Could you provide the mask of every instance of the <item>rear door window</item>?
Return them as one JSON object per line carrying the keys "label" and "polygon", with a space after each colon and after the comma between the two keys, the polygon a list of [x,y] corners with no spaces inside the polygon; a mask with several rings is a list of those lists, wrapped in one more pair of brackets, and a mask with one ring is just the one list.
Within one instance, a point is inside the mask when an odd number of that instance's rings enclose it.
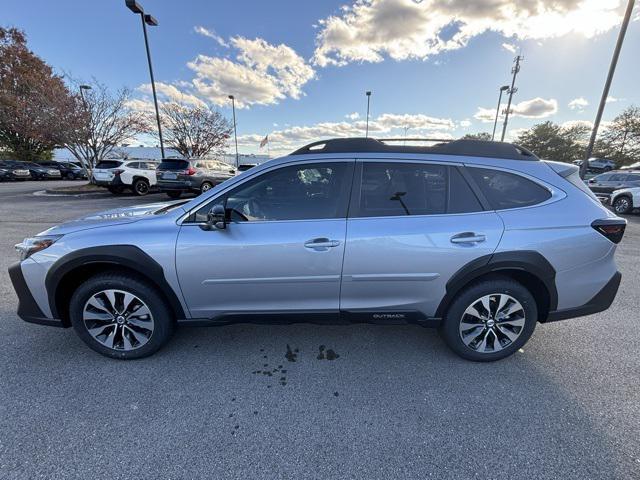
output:
{"label": "rear door window", "polygon": [[421,163],[405,163],[395,162],[391,163],[365,162],[362,166],[362,170],[359,195],[355,199],[350,217],[372,217],[422,215],[474,212],[483,210],[481,204],[457,168],[444,165]]}
{"label": "rear door window", "polygon": [[158,168],[162,170],[186,170],[189,166],[189,162],[185,160],[163,160],[160,164]]}
{"label": "rear door window", "polygon": [[468,167],[467,170],[475,181],[492,208],[496,210],[518,208],[530,206],[542,203],[551,197],[551,192],[547,189],[536,183],[519,175],[498,170],[473,167]]}

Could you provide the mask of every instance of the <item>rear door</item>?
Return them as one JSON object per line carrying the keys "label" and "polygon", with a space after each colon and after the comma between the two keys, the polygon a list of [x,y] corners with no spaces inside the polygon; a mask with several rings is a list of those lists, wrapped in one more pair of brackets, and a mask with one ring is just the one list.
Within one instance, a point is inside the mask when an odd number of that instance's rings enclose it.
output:
{"label": "rear door", "polygon": [[[213,318],[228,314],[309,312],[337,314],[339,307],[340,278],[345,243],[346,213],[353,172],[353,160],[303,162],[293,165],[275,167],[212,199],[197,210],[181,225],[176,248],[176,265],[183,294],[194,318]],[[210,209],[216,204],[225,205],[228,221],[225,229],[208,229],[203,225]]]}
{"label": "rear door", "polygon": [[503,232],[503,223],[494,211],[485,211],[458,165],[392,160],[365,160],[357,162],[354,186],[347,224],[347,239],[342,279],[340,308],[343,312],[360,320],[403,320],[432,316],[444,294],[446,283],[455,272],[474,259],[495,252]]}

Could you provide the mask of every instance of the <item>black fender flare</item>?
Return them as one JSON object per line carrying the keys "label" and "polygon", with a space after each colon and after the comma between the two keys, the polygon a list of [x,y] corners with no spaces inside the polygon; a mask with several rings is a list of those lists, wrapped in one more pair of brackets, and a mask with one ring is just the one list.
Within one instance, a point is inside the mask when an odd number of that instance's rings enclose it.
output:
{"label": "black fender flare", "polygon": [[135,271],[154,285],[162,292],[178,319],[186,318],[184,310],[176,293],[167,282],[162,266],[137,246],[131,245],[110,245],[104,246],[90,247],[76,250],[62,257],[55,262],[48,271],[45,278],[45,285],[52,314],[54,318],[60,318],[56,303],[57,293],[61,280],[69,273],[78,268],[93,264],[111,264],[115,266],[122,266]]}
{"label": "black fender flare", "polygon": [[446,292],[436,311],[435,318],[443,318],[450,304],[457,294],[467,285],[474,280],[489,273],[498,273],[505,270],[518,270],[526,272],[534,276],[543,283],[549,295],[549,311],[557,310],[558,296],[555,281],[556,271],[544,256],[535,251],[524,250],[522,251],[512,251],[500,252],[483,256],[473,260],[458,270],[449,280],[446,285]]}

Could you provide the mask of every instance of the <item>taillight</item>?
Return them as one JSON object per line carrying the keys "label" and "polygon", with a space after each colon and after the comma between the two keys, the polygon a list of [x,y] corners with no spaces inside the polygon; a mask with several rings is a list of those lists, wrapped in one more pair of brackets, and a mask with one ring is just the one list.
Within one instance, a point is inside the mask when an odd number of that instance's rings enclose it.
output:
{"label": "taillight", "polygon": [[123,169],[116,169],[114,170],[113,171],[114,175],[118,176],[119,175],[125,172],[124,171]]}
{"label": "taillight", "polygon": [[614,243],[618,243],[622,240],[626,226],[626,220],[622,219],[599,219],[592,222],[591,226],[597,231]]}
{"label": "taillight", "polygon": [[190,167],[185,171],[186,175],[192,175],[196,174],[196,169],[192,167]]}

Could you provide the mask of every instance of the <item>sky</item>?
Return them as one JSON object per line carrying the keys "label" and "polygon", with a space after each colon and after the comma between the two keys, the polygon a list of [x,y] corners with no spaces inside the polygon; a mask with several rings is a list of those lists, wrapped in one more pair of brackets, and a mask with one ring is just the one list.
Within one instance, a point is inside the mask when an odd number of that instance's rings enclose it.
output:
{"label": "sky", "polygon": [[[367,99],[364,91],[371,91],[370,135],[378,138],[403,137],[457,138],[467,133],[492,132],[499,87],[510,83],[514,57],[521,52],[523,57],[506,138],[513,139],[521,130],[548,119],[561,124],[593,122],[627,0],[374,0],[272,1],[142,0],[138,3],[160,23],[148,30],[157,88],[162,101],[177,101],[210,107],[231,118],[230,94],[235,95],[239,149],[245,153],[267,153],[258,147],[261,139],[268,135],[270,154],[286,153],[297,147],[323,138],[364,135]],[[18,27],[27,33],[29,47],[59,73],[86,82],[98,81],[115,90],[124,86],[132,90],[131,108],[150,109],[150,88],[140,19],[126,8],[124,0],[81,1],[77,0],[1,0],[0,25]],[[640,6],[636,5],[603,117],[606,122],[631,104],[639,105]]]}

